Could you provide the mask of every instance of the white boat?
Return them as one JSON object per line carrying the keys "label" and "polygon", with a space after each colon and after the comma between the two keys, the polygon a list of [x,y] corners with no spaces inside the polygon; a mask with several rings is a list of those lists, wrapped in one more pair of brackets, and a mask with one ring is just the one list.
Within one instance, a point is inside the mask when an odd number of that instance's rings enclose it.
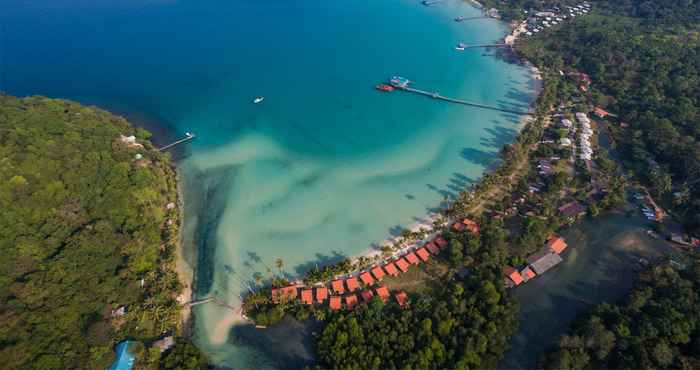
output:
{"label": "white boat", "polygon": [[257,97],[253,100],[254,105],[255,104],[261,103],[264,99],[264,97],[259,96]]}
{"label": "white boat", "polygon": [[460,43],[455,47],[455,50],[462,51],[464,51],[466,49],[467,45],[468,44]]}

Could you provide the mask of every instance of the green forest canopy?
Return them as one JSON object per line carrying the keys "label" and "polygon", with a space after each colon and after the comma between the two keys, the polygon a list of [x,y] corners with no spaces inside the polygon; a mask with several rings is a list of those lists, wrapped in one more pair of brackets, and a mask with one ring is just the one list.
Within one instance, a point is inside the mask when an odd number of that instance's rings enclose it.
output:
{"label": "green forest canopy", "polygon": [[[114,357],[113,346],[117,341],[127,337],[148,342],[165,332],[174,332],[179,324],[179,307],[174,299],[180,287],[176,275],[170,267],[173,257],[172,239],[177,235],[177,209],[168,210],[166,204],[176,201],[175,177],[168,158],[154,149],[147,140],[148,132],[134,129],[126,120],[99,109],[85,107],[76,103],[40,97],[17,98],[0,94],[0,255],[0,355],[2,368],[66,369],[89,368],[106,368]],[[121,134],[134,135],[143,147],[125,144],[119,140]],[[125,316],[112,318],[111,310],[126,306]]]}

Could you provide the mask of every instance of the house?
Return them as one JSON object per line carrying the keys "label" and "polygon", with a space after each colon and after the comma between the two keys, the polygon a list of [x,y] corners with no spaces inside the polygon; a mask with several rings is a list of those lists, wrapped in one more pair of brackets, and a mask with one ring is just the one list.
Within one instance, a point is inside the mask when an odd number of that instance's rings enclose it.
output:
{"label": "house", "polygon": [[280,288],[273,288],[271,292],[273,302],[277,304],[280,300],[284,301],[288,301],[297,298],[297,289],[300,287],[296,285],[291,285],[286,287]]}
{"label": "house", "polygon": [[507,266],[503,268],[503,272],[505,276],[511,280],[516,286],[522,283],[523,281],[522,277],[518,271],[514,268],[510,266]]}
{"label": "house", "polygon": [[352,278],[348,278],[345,282],[348,290],[348,292],[352,292],[358,289],[359,289],[359,284],[357,278],[353,277],[350,277]]}
{"label": "house", "polygon": [[153,346],[158,348],[159,349],[161,353],[166,351],[175,345],[175,341],[173,336],[167,336],[163,338],[154,342]]}
{"label": "house", "polygon": [[421,260],[425,262],[428,260],[430,255],[427,250],[423,247],[416,250],[416,253]]}
{"label": "house", "polygon": [[524,282],[526,282],[535,277],[536,275],[534,271],[529,267],[525,267],[524,269],[520,271],[520,274],[523,279]]}
{"label": "house", "polygon": [[361,292],[361,296],[364,302],[368,302],[372,299],[374,295],[372,291],[370,290],[365,290]]}
{"label": "house", "polygon": [[572,221],[586,213],[586,209],[583,205],[576,201],[572,201],[558,208],[559,212],[566,218],[570,221]]}
{"label": "house", "polygon": [[404,256],[407,261],[411,264],[418,265],[420,262],[415,254],[416,253],[410,252]]}
{"label": "house", "polygon": [[384,271],[389,275],[392,276],[397,276],[399,273],[398,269],[396,267],[393,262],[389,262],[384,265],[383,266]]}
{"label": "house", "polygon": [[309,305],[313,304],[313,294],[312,289],[305,289],[301,291],[301,303]]}
{"label": "house", "polygon": [[616,116],[604,110],[603,108],[599,107],[595,107],[594,110],[594,114],[599,117],[602,118],[606,118],[607,116],[611,116],[614,117]]}
{"label": "house", "polygon": [[548,248],[553,252],[559,254],[564,251],[567,247],[567,242],[566,244],[565,239],[560,236],[556,235],[551,235],[548,239],[546,243],[547,248]]}
{"label": "house", "polygon": [[429,242],[424,245],[424,246],[431,254],[436,255],[439,253],[439,248],[436,244],[432,242]]}
{"label": "house", "polygon": [[339,296],[332,296],[331,298],[330,296],[329,307],[332,310],[339,310],[341,307],[341,297]]}
{"label": "house", "polygon": [[316,289],[316,299],[318,303],[322,303],[327,299],[328,295],[328,288],[324,287],[319,287],[317,288]]}
{"label": "house", "polygon": [[409,264],[404,258],[401,258],[397,260],[396,259],[395,264],[400,271],[404,273],[407,272],[410,265]]}
{"label": "house", "polygon": [[358,300],[357,296],[356,294],[352,294],[345,297],[345,304],[347,309],[353,309],[356,304],[357,304]]}
{"label": "house", "polygon": [[375,293],[379,296],[382,301],[386,302],[390,296],[389,291],[387,287],[383,285],[379,286],[380,287],[375,288]]}
{"label": "house", "polygon": [[435,244],[440,248],[443,248],[447,246],[448,244],[448,243],[443,237],[439,236],[434,239]]}
{"label": "house", "polygon": [[342,295],[344,292],[343,280],[335,280],[331,282],[331,286],[334,293],[337,294]]}
{"label": "house", "polygon": [[530,268],[538,275],[542,274],[551,268],[563,261],[563,260],[558,254],[551,252],[549,248],[545,248],[537,253],[527,258],[528,263]]}
{"label": "house", "polygon": [[400,307],[405,307],[408,302],[408,297],[406,293],[402,291],[400,291],[394,294],[396,300]]}
{"label": "house", "polygon": [[480,229],[478,224],[474,221],[470,219],[465,218],[462,222],[465,226],[467,230],[471,232],[473,234],[477,235],[480,233]]}
{"label": "house", "polygon": [[568,129],[571,129],[569,128],[573,127],[573,122],[571,120],[567,119],[562,119],[561,122],[562,126]]}
{"label": "house", "polygon": [[374,279],[372,277],[370,273],[365,271],[366,272],[361,273],[360,275],[360,279],[366,287],[367,286],[371,285],[374,283]]}
{"label": "house", "polygon": [[111,317],[120,317],[126,314],[126,306],[122,306],[115,310],[111,310]]}
{"label": "house", "polygon": [[378,266],[375,267],[371,269],[371,271],[372,274],[377,281],[381,280],[384,275],[384,273],[382,269]]}

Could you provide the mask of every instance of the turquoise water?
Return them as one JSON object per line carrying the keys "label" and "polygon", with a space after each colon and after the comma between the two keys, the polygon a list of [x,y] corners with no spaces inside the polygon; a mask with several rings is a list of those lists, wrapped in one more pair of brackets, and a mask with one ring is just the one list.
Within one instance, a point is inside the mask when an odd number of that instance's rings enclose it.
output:
{"label": "turquoise water", "polygon": [[116,358],[112,365],[110,366],[108,370],[131,370],[133,366],[135,359],[134,354],[129,351],[130,341],[122,341],[116,346],[115,350],[116,354]]}
{"label": "turquoise water", "polygon": [[[117,111],[153,128],[166,128],[156,140],[190,131],[199,135],[179,157],[186,204],[185,244],[189,250],[198,252],[196,285],[199,297],[213,294],[235,306],[255,274],[266,276],[278,257],[284,260],[284,273],[293,278],[312,266],[359,253],[427,215],[492,165],[499,149],[517,135],[519,116],[447,103],[399,92],[387,94],[374,91],[374,85],[397,73],[414,81],[416,87],[473,101],[523,110],[531,100],[531,79],[526,68],[502,61],[483,49],[455,52],[454,44],[498,41],[507,31],[505,25],[494,20],[452,21],[457,15],[474,16],[480,13],[465,2],[453,0],[427,8],[417,0],[295,1],[152,1],[138,0],[90,1],[44,0],[30,2],[10,0],[0,15],[0,90],[19,95],[41,94],[92,103]],[[216,305],[196,306],[195,338],[217,363],[237,369],[293,367],[260,341],[248,341],[233,324],[238,318]],[[258,94],[266,97],[262,105],[250,103]]]}

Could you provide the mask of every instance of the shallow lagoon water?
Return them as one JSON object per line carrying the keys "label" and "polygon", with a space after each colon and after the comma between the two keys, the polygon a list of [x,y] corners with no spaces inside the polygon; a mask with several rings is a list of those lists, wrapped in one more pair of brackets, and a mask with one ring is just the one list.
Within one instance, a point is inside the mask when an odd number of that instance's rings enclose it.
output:
{"label": "shallow lagoon water", "polygon": [[[480,15],[466,2],[452,0],[428,8],[413,0],[355,1],[146,1],[128,0],[74,1],[60,0],[27,2],[10,0],[0,16],[0,90],[17,95],[40,94],[92,103],[137,119],[137,123],[157,122],[173,135],[191,131],[199,137],[185,148],[178,165],[183,178],[186,206],[185,244],[197,269],[197,294],[201,297],[213,294],[235,306],[256,273],[267,277],[277,258],[284,259],[284,274],[293,278],[314,266],[357,254],[425,216],[478,177],[493,163],[500,148],[518,134],[520,116],[452,104],[400,92],[387,94],[374,91],[374,85],[397,73],[414,81],[416,87],[477,102],[522,110],[532,101],[532,82],[527,69],[490,56],[494,52],[480,49],[454,51],[457,42],[478,43],[497,41],[507,32],[505,25],[489,18],[456,23],[453,17]],[[279,345],[251,335],[248,327],[230,327],[237,320],[226,308],[204,304],[196,308],[195,340],[219,365],[236,369],[296,367],[293,356],[277,357]],[[266,96],[263,104],[250,103],[258,95]]]}

